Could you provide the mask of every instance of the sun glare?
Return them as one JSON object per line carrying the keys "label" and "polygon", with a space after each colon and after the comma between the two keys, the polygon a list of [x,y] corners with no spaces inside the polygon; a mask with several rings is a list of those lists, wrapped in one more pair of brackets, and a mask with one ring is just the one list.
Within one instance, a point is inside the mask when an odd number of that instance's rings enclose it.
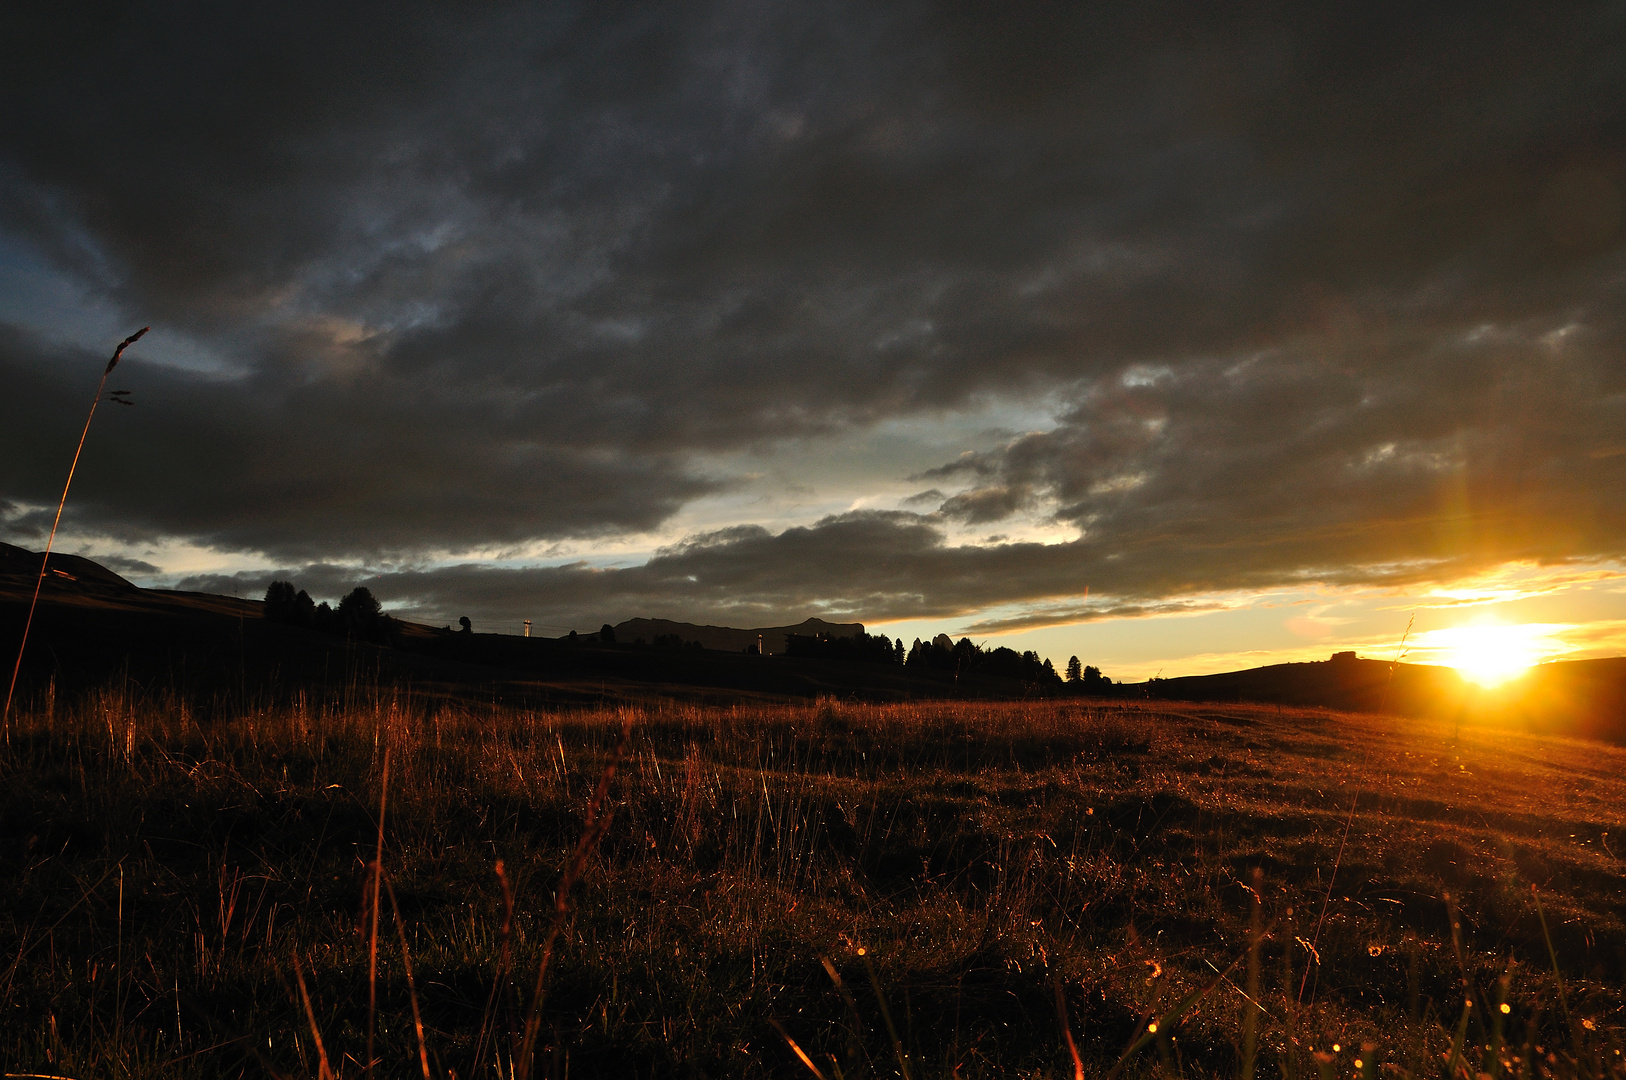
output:
{"label": "sun glare", "polygon": [[1545,636],[1543,627],[1536,625],[1475,624],[1436,631],[1431,642],[1441,648],[1444,662],[1458,671],[1464,678],[1484,686],[1496,686],[1520,675],[1539,660],[1542,654],[1541,639]]}

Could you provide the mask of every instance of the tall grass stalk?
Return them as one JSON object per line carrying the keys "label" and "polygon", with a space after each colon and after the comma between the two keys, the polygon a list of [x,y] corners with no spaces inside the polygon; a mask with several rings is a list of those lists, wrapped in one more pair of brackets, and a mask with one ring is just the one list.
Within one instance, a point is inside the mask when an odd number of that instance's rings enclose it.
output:
{"label": "tall grass stalk", "polygon": [[613,809],[607,808],[610,785],[630,743],[633,729],[633,715],[629,712],[623,716],[621,736],[600,777],[593,796],[587,807],[582,835],[556,889],[553,914],[543,946],[530,1008],[526,1018],[515,1080],[528,1080],[531,1074],[537,1035],[540,1029],[550,973],[550,965],[571,909],[571,893],[612,823]]}
{"label": "tall grass stalk", "polygon": [[368,1077],[372,1076],[374,1064],[374,1041],[377,1007],[377,989],[378,927],[382,878],[382,859],[388,787],[390,747],[385,746],[383,758],[375,858],[371,868],[370,915],[368,983],[368,1016],[365,1072]]}
{"label": "tall grass stalk", "polygon": [[49,560],[69,489],[88,434],[89,428],[109,377],[119,362],[125,349],[149,331],[151,327],[143,327],[119,343],[99,380],[68,474],[45,549],[9,685],[3,714],[0,718],[0,727],[4,728],[8,742],[11,734],[10,718],[13,699],[23,657],[42,585],[48,571]]}

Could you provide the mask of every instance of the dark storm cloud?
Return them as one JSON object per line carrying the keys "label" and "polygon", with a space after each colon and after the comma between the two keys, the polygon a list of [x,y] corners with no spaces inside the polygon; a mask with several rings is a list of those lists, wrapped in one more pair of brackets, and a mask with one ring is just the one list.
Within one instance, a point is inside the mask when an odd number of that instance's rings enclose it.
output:
{"label": "dark storm cloud", "polygon": [[[1215,602],[1163,598],[1180,593],[1274,588],[1284,584],[1281,552],[1211,550],[1193,556],[1179,541],[1107,550],[1083,540],[1067,544],[1005,543],[969,547],[946,542],[940,517],[899,512],[859,511],[774,533],[747,525],[691,538],[636,566],[604,568],[581,562],[561,566],[506,568],[475,564],[374,573],[330,565],[227,575],[202,575],[180,582],[181,588],[260,596],[272,579],[286,579],[320,597],[335,598],[362,584],[402,616],[445,625],[466,614],[482,627],[517,628],[523,618],[544,626],[588,630],[636,616],[750,627],[813,614],[832,619],[879,621],[908,618],[945,618],[996,605],[1033,605],[1029,611],[972,623],[967,632],[999,632],[1098,619],[1211,610]],[[1401,586],[1445,579],[1474,567],[1473,557],[1450,554],[1383,566],[1326,566],[1315,569],[1314,580],[1325,584]],[[1056,596],[1082,597],[1086,589],[1115,599],[1096,604],[1056,605]]]}
{"label": "dark storm cloud", "polygon": [[835,516],[775,534],[755,526],[739,526],[689,538],[634,567],[601,568],[582,563],[546,568],[497,568],[475,564],[365,575],[331,566],[191,578],[180,586],[258,596],[272,578],[285,577],[316,595],[336,596],[360,583],[405,615],[443,623],[465,613],[483,623],[534,618],[548,624],[593,629],[603,622],[641,615],[745,626],[766,625],[787,612],[816,609],[820,615],[880,619],[914,615],[947,615],[1010,594],[1049,595],[1037,580],[1071,562],[1061,550],[1032,545],[976,550],[946,546],[937,519],[911,513],[866,511]]}
{"label": "dark storm cloud", "polygon": [[963,632],[970,634],[996,634],[1116,619],[1195,614],[1226,609],[1226,605],[1216,601],[1173,600],[1153,603],[1119,603],[1103,605],[1052,607],[1040,607],[1007,617],[980,619],[964,627]]}
{"label": "dark storm cloud", "polygon": [[156,575],[161,573],[161,569],[155,565],[143,560],[113,554],[111,555],[97,555],[94,560],[121,575]]}
{"label": "dark storm cloud", "polygon": [[998,456],[976,451],[965,451],[952,461],[909,477],[913,481],[953,479],[965,477],[992,477],[1000,471],[1000,460]]}
{"label": "dark storm cloud", "polygon": [[981,487],[955,495],[942,503],[939,510],[946,517],[972,524],[982,524],[1005,519],[1032,503],[1032,490],[1025,484]]}
{"label": "dark storm cloud", "polygon": [[[109,303],[191,333],[225,358],[230,375],[133,374],[142,409],[120,411],[117,459],[88,463],[78,525],[128,537],[170,536],[297,561],[366,558],[651,528],[717,485],[691,458],[1039,391],[1067,401],[1053,428],[921,476],[947,492],[937,515],[833,519],[810,530],[703,538],[632,570],[452,570],[400,577],[402,600],[451,611],[454,586],[498,611],[503,583],[546,582],[578,610],[774,612],[813,604],[878,618],[1113,589],[1130,604],[1197,590],[1351,578],[1373,567],[1620,553],[1622,196],[1626,177],[1626,11],[1619,5],[1037,5],[988,16],[966,6],[503,5],[452,15],[439,7],[6,9],[8,39],[29,42],[0,75],[0,226]],[[33,504],[55,500],[61,431],[74,428],[83,359],[13,333],[0,348],[7,394],[0,492]],[[1083,531],[1075,544],[945,547],[943,520],[983,525],[1044,508]]]}
{"label": "dark storm cloud", "polygon": [[918,506],[927,506],[934,507],[943,503],[947,497],[940,489],[932,488],[911,495],[902,500],[902,505],[911,507]]}
{"label": "dark storm cloud", "polygon": [[[67,524],[131,542],[152,542],[176,534],[229,550],[253,549],[292,559],[361,552],[375,557],[482,542],[518,544],[539,535],[576,536],[652,527],[684,502],[716,486],[689,475],[667,455],[625,453],[563,439],[532,423],[505,397],[475,390],[440,400],[429,410],[397,383],[344,399],[310,386],[269,387],[234,379],[201,380],[159,367],[137,371],[134,356],[120,374],[133,386],[134,409],[108,409],[91,435],[91,448],[76,473]],[[0,330],[0,381],[13,392],[0,399],[0,445],[6,448],[2,474],[10,487],[54,508],[67,461],[25,449],[62,445],[61,433],[81,424],[85,402],[50,377],[63,368],[95,373],[96,358],[69,353],[49,368],[31,361],[42,351],[38,344]],[[13,536],[39,543],[50,526],[50,511],[36,511],[5,521]]]}
{"label": "dark storm cloud", "polygon": [[1620,434],[1626,421],[1626,369],[1620,364],[1616,328],[1605,321],[1593,330],[1531,336],[1543,327],[1481,328],[1464,336],[1403,343],[1361,342],[1357,358],[1329,355],[1313,359],[1276,356],[1197,362],[1092,388],[1052,431],[1024,436],[1004,449],[1000,480],[944,502],[943,514],[978,512],[993,520],[1010,492],[1040,491],[1057,505],[1056,516],[1079,527],[1091,551],[1129,550],[1194,572],[1190,582],[1164,581],[1162,590],[1178,592],[1223,585],[1228,565],[1235,581],[1285,585],[1339,566],[1343,577],[1370,563],[1446,560],[1483,568],[1514,559],[1545,561],[1619,555],[1626,522],[1618,494],[1626,490],[1626,461]]}

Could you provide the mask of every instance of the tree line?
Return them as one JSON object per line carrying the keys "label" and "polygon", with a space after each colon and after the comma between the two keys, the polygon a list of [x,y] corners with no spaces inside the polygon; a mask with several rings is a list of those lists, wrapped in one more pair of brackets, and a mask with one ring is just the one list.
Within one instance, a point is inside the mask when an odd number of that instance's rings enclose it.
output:
{"label": "tree line", "polygon": [[1111,694],[1114,683],[1096,667],[1082,665],[1077,655],[1069,658],[1065,678],[1057,673],[1052,662],[1031,650],[1021,652],[1002,646],[987,650],[965,637],[956,642],[943,633],[926,643],[917,638],[906,651],[902,640],[862,632],[841,638],[822,635],[787,635],[787,655],[899,665],[908,668],[951,672],[957,674],[973,672],[1053,688],[1065,688],[1088,694]]}
{"label": "tree line", "polygon": [[1025,683],[1060,687],[1062,680],[1049,659],[1041,659],[1033,649],[1021,652],[1002,646],[988,650],[963,637],[956,643],[945,634],[941,634],[928,643],[916,639],[905,660],[905,666],[952,672],[957,675],[971,672],[1021,681]]}
{"label": "tree line", "polygon": [[[958,642],[941,633],[927,643],[917,638],[907,651],[902,640],[863,632],[843,637],[787,634],[785,655],[884,664],[959,674],[972,673],[1019,681],[1025,684],[1104,696],[1115,692],[1113,681],[1093,666],[1083,666],[1077,656],[1069,657],[1064,680],[1048,658],[1041,658],[1034,650],[1018,651],[1002,646],[987,650],[963,636]],[[314,602],[306,591],[280,579],[269,584],[264,601],[264,617],[271,621],[350,638],[387,643],[398,625],[366,587],[358,586],[343,597],[336,608]],[[653,646],[663,649],[701,649],[701,642],[687,642],[678,634],[657,635]],[[597,636],[602,644],[615,644],[614,629],[606,623]],[[462,633],[473,631],[468,618],[459,619]],[[573,630],[568,637],[574,642],[578,636]],[[755,644],[745,650],[754,653]]]}
{"label": "tree line", "polygon": [[840,636],[786,634],[786,655],[793,656],[848,660],[885,664],[903,664],[902,640],[895,642],[883,635],[872,635],[861,631],[854,635]]}
{"label": "tree line", "polygon": [[382,611],[380,603],[366,587],[358,586],[343,597],[335,609],[326,602],[316,603],[304,589],[296,590],[292,582],[279,580],[271,582],[265,594],[263,616],[272,622],[315,630],[319,632],[361,640],[387,642],[396,627],[396,620]]}

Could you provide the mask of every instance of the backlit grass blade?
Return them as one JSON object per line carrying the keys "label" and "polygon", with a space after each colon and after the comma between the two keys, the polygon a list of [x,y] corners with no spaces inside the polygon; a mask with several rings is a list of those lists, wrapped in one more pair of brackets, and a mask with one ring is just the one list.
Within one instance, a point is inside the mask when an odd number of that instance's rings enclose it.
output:
{"label": "backlit grass blade", "polygon": [[28,637],[41,588],[47,572],[49,559],[69,489],[88,434],[88,430],[108,378],[119,362],[125,349],[147,333],[150,327],[144,327],[125,339],[117,346],[100,379],[71,464],[45,550],[10,682],[3,715],[0,719],[0,726],[4,726],[8,743],[10,736],[10,715],[13,698]]}

